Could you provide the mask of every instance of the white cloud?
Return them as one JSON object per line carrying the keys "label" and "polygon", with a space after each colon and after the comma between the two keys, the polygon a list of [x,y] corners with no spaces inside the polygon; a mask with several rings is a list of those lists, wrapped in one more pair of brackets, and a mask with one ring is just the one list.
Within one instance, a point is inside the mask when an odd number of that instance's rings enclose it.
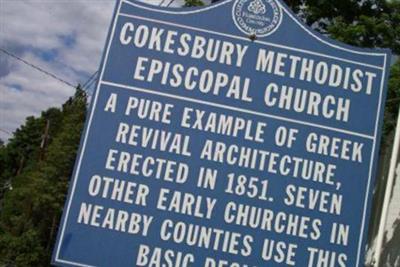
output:
{"label": "white cloud", "polygon": [[[1,46],[13,51],[28,61],[54,73],[73,84],[81,83],[97,69],[114,6],[114,1],[106,0],[32,0],[28,1],[14,0],[0,0],[0,34]],[[1,54],[1,62],[6,62],[11,70],[0,78],[0,128],[9,132],[13,131],[22,124],[27,116],[39,115],[41,111],[54,106],[60,106],[67,98],[73,94],[74,89],[35,70]],[[53,56],[47,61],[39,55],[43,53],[52,52]],[[8,137],[4,132],[0,132],[0,139],[7,139]]]}
{"label": "white cloud", "polygon": [[[5,47],[27,60],[53,73],[74,84],[83,83],[98,68],[108,29],[115,4],[115,0],[0,0],[0,46]],[[12,132],[23,123],[27,116],[36,116],[49,107],[60,106],[75,90],[30,68],[0,53],[0,129]],[[159,5],[163,0],[139,0],[150,4]],[[175,0],[170,7],[182,6],[184,0]],[[6,140],[9,136],[0,130],[0,138]],[[44,60],[43,53],[51,55],[49,60]],[[168,4],[171,0],[165,0],[163,5]]]}

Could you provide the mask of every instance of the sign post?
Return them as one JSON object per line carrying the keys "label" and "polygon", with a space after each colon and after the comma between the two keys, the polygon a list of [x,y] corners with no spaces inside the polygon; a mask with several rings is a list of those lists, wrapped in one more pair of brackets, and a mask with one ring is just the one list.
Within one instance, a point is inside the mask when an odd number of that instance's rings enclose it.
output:
{"label": "sign post", "polygon": [[177,10],[155,7],[131,0],[118,0],[101,65],[99,79],[86,124],[53,255],[53,264],[61,266],[209,266],[307,266],[326,267],[363,266],[372,188],[376,169],[390,55],[389,50],[369,50],[352,47],[330,40],[302,24],[281,0],[225,0],[210,6]]}
{"label": "sign post", "polygon": [[393,147],[390,164],[385,192],[384,201],[382,207],[382,212],[380,220],[378,233],[377,238],[377,243],[375,253],[375,266],[379,266],[383,246],[385,231],[386,233],[386,223],[388,215],[390,203],[391,202],[392,190],[396,175],[396,170],[399,174],[400,177],[400,133],[400,109],[399,112]]}

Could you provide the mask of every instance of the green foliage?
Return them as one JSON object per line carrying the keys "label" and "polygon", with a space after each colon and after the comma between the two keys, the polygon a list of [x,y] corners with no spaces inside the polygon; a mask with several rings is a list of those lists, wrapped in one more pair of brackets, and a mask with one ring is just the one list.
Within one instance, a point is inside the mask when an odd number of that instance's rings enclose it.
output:
{"label": "green foliage", "polygon": [[400,95],[400,60],[398,60],[392,67],[391,69],[388,86],[387,102],[385,108],[385,120],[383,132],[383,136],[387,136],[389,133],[395,129],[397,121],[397,115],[399,111]]}
{"label": "green foliage", "polygon": [[[14,266],[48,266],[57,228],[77,151],[86,111],[86,97],[83,91],[78,88],[76,94],[63,105],[62,110],[52,109],[45,112],[38,118],[31,117],[27,119],[26,124],[16,131],[15,135],[6,146],[1,148],[0,159],[8,164],[2,170],[3,180],[12,176],[12,190],[6,189],[1,205],[0,222],[0,266],[10,264]],[[43,142],[45,128],[48,121],[50,122],[47,146]],[[22,162],[21,158],[26,158]]]}
{"label": "green foliage", "polygon": [[205,4],[200,0],[185,0],[184,8],[185,7],[191,7],[198,6],[202,6]]}
{"label": "green foliage", "polygon": [[361,47],[378,47],[391,48],[395,54],[400,54],[400,1],[371,0],[359,1],[351,0],[338,0],[334,1],[324,0],[284,0],[296,13],[301,13],[304,18],[306,23],[322,33],[327,34],[332,38],[353,45]]}
{"label": "green foliage", "polygon": [[31,228],[21,234],[19,238],[15,238],[10,235],[5,235],[0,238],[0,249],[2,258],[0,261],[1,264],[12,266],[43,266],[43,259],[46,258],[45,251],[36,243],[40,238],[38,234],[35,230]]}
{"label": "green foliage", "polygon": [[[334,1],[324,0],[284,0],[296,12],[301,14],[307,24],[320,32],[329,36],[334,39],[354,46],[370,48],[390,48],[394,54],[400,55],[400,1],[370,0],[361,1],[349,0],[338,0]],[[398,59],[392,67],[390,76],[388,94],[385,109],[384,127],[383,136],[386,136],[394,129],[399,108],[400,98],[400,63]]]}
{"label": "green foliage", "polygon": [[347,21],[343,16],[339,16],[333,20],[333,23],[327,27],[328,31],[332,37],[338,40],[352,45],[364,47],[380,47],[391,48],[394,53],[399,54],[400,52],[400,4],[391,4],[389,10],[391,11],[381,13],[375,16],[360,15],[353,21]]}

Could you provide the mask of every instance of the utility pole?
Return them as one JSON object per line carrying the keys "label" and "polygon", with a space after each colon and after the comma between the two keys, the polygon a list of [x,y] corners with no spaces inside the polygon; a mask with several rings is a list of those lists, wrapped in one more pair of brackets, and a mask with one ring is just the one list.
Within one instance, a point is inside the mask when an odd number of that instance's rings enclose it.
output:
{"label": "utility pole", "polygon": [[50,121],[51,120],[47,119],[44,133],[42,137],[42,141],[40,146],[39,161],[42,161],[44,159],[45,155],[45,149],[48,143],[49,133]]}

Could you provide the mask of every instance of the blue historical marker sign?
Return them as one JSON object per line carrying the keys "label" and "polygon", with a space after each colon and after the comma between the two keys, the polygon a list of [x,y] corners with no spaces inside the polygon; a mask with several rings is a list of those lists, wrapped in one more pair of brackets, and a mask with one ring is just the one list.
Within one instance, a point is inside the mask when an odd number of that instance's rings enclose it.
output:
{"label": "blue historical marker sign", "polygon": [[102,60],[99,79],[87,120],[54,252],[53,263],[62,266],[203,266],[207,267],[300,266],[326,267],[363,266],[372,189],[376,170],[390,54],[389,50],[365,50],[334,42],[314,32],[299,21],[280,0],[226,0],[207,7],[180,9],[167,9],[148,5],[131,0],[120,0],[117,4]]}

